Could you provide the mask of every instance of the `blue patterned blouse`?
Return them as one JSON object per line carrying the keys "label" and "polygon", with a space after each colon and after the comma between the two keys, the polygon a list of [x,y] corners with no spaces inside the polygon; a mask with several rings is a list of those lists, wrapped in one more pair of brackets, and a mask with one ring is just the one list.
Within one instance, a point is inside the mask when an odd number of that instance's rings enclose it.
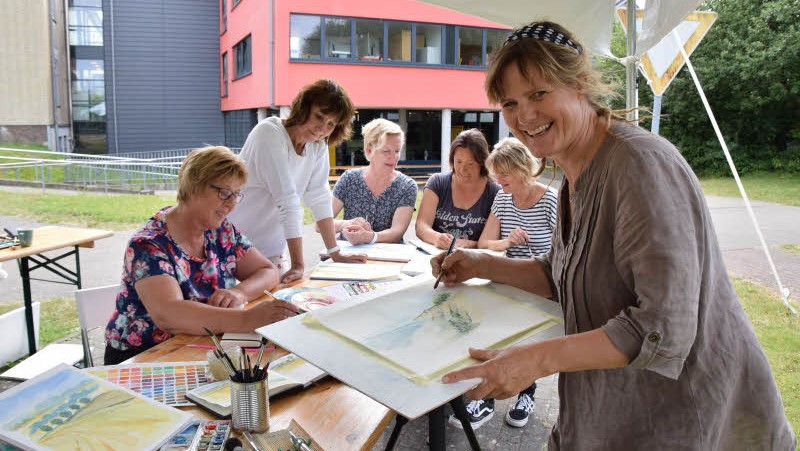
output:
{"label": "blue patterned blouse", "polygon": [[415,181],[400,172],[389,186],[377,198],[373,195],[366,183],[363,173],[363,169],[352,169],[345,172],[337,182],[333,190],[333,195],[344,204],[344,220],[360,217],[367,219],[370,223],[374,231],[378,232],[391,228],[393,216],[397,208],[408,206],[414,208],[418,189]]}
{"label": "blue patterned blouse", "polygon": [[106,342],[113,348],[123,351],[131,349],[145,350],[170,338],[171,334],[159,328],[153,321],[136,292],[135,283],[148,277],[160,275],[167,275],[175,278],[179,284],[184,300],[205,303],[216,289],[233,287],[236,283],[235,273],[237,263],[252,245],[248,239],[231,223],[226,218],[219,228],[205,231],[205,259],[199,259],[188,254],[172,239],[167,230],[166,213],[173,207],[166,207],[157,212],[131,239],[125,252],[122,282],[114,311],[106,328],[105,335]]}

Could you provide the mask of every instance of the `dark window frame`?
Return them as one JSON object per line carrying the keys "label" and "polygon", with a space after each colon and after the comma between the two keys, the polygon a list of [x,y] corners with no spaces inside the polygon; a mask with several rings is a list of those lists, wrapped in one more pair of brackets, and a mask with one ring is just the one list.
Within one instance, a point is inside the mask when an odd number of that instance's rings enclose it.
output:
{"label": "dark window frame", "polygon": [[252,35],[249,34],[233,46],[234,60],[234,75],[233,79],[237,80],[251,74],[252,72]]}
{"label": "dark window frame", "polygon": [[227,30],[227,0],[221,0],[220,5],[220,14],[221,26],[222,30],[220,34],[220,35],[224,34]]}
{"label": "dark window frame", "polygon": [[[460,45],[458,39],[460,26],[458,25],[368,17],[352,17],[328,15],[297,13],[291,13],[289,17],[298,16],[304,16],[318,18],[320,22],[319,34],[320,48],[320,56],[316,58],[289,57],[289,61],[293,63],[326,63],[330,64],[404,66],[432,68],[443,68],[465,70],[485,70],[488,62],[486,56],[488,31],[498,31],[508,34],[509,30],[485,27],[466,27],[470,28],[476,28],[481,31],[481,60],[479,65],[468,65],[458,64],[458,57],[451,62],[446,51],[451,44],[457,55]],[[442,27],[441,36],[441,63],[435,64],[421,63],[417,61],[416,52],[412,50],[411,61],[397,60],[389,60],[389,26],[395,23],[411,24],[411,48],[416,50],[417,25],[438,26]],[[383,24],[383,38],[382,53],[384,57],[381,61],[361,61],[353,50],[357,48],[356,27],[356,20],[381,20]],[[327,56],[327,38],[325,30],[325,19],[343,19],[350,21],[350,42],[351,56],[344,58]],[[450,44],[448,32],[451,28],[455,30],[455,42]],[[242,0],[232,0],[237,2]],[[291,26],[289,32],[291,36]]]}
{"label": "dark window frame", "polygon": [[222,54],[221,62],[222,78],[221,76],[222,82],[222,86],[221,97],[228,97],[228,85],[229,81],[228,74],[228,53],[227,51]]}
{"label": "dark window frame", "polygon": [[232,11],[244,0],[232,0],[232,2],[231,11]]}

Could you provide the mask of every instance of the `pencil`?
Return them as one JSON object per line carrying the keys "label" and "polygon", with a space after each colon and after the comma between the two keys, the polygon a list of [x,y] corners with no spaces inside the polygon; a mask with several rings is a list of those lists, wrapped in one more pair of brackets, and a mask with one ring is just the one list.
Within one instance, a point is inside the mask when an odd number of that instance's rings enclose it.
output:
{"label": "pencil", "polygon": [[[453,234],[453,237],[449,247],[445,255],[445,259],[453,252],[455,244],[460,234],[460,230],[456,230]],[[444,273],[444,271],[440,269],[440,272],[436,279],[434,286],[434,290],[437,288]]]}

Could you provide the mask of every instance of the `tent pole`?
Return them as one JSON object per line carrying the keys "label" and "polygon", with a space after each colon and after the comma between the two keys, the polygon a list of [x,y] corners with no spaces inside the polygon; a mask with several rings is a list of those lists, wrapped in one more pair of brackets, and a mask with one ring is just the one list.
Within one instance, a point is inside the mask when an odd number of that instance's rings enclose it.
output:
{"label": "tent pole", "polygon": [[675,40],[689,70],[702,102],[705,108],[721,146],[745,204],[747,210],[763,249],[777,284],[781,300],[791,313],[797,315],[798,313],[788,301],[790,291],[782,285],[777,269],[774,264],[769,248],[766,243],[748,197],[745,191],[734,163],[726,143],[722,135],[709,103],[700,84],[699,80],[680,39],[676,31],[674,29],[671,34]]}
{"label": "tent pole", "polygon": [[628,120],[634,120],[638,119],[638,112],[635,110],[638,105],[636,81],[637,72],[636,45],[637,36],[636,15],[636,0],[627,0],[626,8],[627,28],[627,37],[626,48],[627,58],[625,59],[626,73],[626,109],[629,110],[627,117]]}

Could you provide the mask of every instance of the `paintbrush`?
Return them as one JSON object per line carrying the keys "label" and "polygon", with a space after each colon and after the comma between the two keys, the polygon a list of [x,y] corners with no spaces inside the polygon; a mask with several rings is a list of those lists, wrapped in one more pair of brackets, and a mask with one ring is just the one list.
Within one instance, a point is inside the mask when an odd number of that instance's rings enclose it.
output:
{"label": "paintbrush", "polygon": [[264,351],[266,347],[267,341],[265,337],[262,337],[260,346],[256,361],[256,364],[254,368],[254,378],[259,379],[259,366],[260,366]]}
{"label": "paintbrush", "polygon": [[[453,234],[453,238],[447,251],[444,258],[443,257],[442,262],[453,252],[455,244],[457,240],[460,235],[460,230],[456,230]],[[436,279],[434,286],[434,290],[437,288],[443,275],[445,271],[440,269],[440,272]]]}
{"label": "paintbrush", "polygon": [[236,368],[232,361],[222,347],[221,344],[214,333],[209,329],[203,326],[203,328],[210,336],[217,349],[225,360],[229,363],[232,368]]}

